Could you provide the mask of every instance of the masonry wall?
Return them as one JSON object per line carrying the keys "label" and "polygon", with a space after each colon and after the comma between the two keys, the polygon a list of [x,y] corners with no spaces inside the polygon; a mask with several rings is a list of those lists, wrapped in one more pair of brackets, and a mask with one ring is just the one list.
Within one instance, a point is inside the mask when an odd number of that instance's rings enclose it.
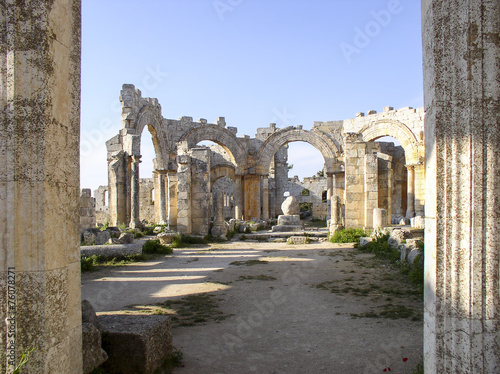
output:
{"label": "masonry wall", "polygon": [[95,208],[96,202],[95,198],[92,197],[90,189],[82,189],[80,197],[80,231],[82,232],[92,228],[96,227],[96,210]]}
{"label": "masonry wall", "polygon": [[[323,177],[315,177],[305,178],[301,181],[296,177],[288,179],[287,189],[290,193],[290,195],[297,197],[299,203],[308,203],[312,204],[313,212],[313,218],[318,219],[327,219],[327,211],[328,205],[326,200],[323,200],[323,194],[326,195],[327,187],[327,178]],[[309,190],[309,196],[303,196],[303,190]]]}

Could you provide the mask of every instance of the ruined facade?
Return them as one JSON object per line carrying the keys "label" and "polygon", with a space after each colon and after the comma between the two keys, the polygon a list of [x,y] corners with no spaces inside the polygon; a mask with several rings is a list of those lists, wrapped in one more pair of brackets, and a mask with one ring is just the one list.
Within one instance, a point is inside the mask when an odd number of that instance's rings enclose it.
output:
{"label": "ruined facade", "polygon": [[[222,190],[226,218],[253,220],[277,218],[285,191],[301,197],[301,203],[312,204],[314,217],[327,219],[331,216],[329,207],[332,196],[340,202],[339,215],[336,224],[351,227],[373,227],[373,209],[385,209],[391,222],[398,223],[416,216],[420,218],[414,225],[422,225],[424,212],[424,109],[405,108],[397,110],[387,106],[383,112],[358,113],[356,118],[343,121],[316,122],[310,132],[299,126],[280,129],[273,124],[266,128],[258,128],[254,139],[247,136],[237,137],[237,128],[227,126],[224,118],[220,117],[214,125],[202,119],[195,123],[190,116],[172,120],[163,118],[160,105],[156,99],[142,98],[141,92],[132,85],[124,85],[120,97],[122,105],[122,131],[107,142],[109,185],[101,189],[109,189],[109,220],[112,225],[124,224],[135,226],[143,220],[166,223],[173,229],[186,233],[207,234],[213,212],[211,203],[214,190]],[[316,147],[324,157],[324,178],[306,180],[302,182],[288,180],[287,143],[304,140]],[[140,150],[141,135],[146,127],[151,134],[156,154],[154,161],[155,170],[152,181],[139,180]],[[400,142],[401,146],[374,141],[385,136],[391,136]],[[209,140],[218,145],[205,146],[198,143]],[[304,188],[312,191],[308,197],[301,194]]]}

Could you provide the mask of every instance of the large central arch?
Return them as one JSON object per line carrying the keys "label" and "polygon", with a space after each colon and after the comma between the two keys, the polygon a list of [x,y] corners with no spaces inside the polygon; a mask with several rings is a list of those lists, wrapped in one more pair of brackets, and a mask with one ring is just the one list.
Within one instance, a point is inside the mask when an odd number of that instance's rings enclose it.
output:
{"label": "large central arch", "polygon": [[339,155],[339,151],[333,140],[329,138],[326,134],[318,130],[313,130],[309,131],[292,127],[288,127],[271,135],[263,144],[260,149],[257,156],[257,164],[261,174],[267,174],[272,160],[274,156],[279,149],[288,143],[297,141],[306,142],[318,149],[324,158],[327,173],[333,173],[336,169],[337,159]]}
{"label": "large central arch", "polygon": [[237,173],[240,173],[246,163],[247,153],[243,147],[238,141],[236,137],[232,132],[225,128],[217,125],[203,124],[204,125],[192,128],[183,135],[182,136],[177,143],[178,148],[184,147],[188,149],[195,147],[200,141],[211,141],[223,147],[227,151],[231,158],[231,160],[235,165]]}

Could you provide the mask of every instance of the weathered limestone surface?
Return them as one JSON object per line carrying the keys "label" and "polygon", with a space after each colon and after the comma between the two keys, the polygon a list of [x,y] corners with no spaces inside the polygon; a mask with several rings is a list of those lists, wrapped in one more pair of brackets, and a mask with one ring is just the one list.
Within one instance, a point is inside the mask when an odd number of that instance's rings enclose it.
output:
{"label": "weathered limestone surface", "polygon": [[103,328],[103,348],[108,354],[109,358],[104,364],[105,369],[110,373],[125,374],[152,374],[161,367],[162,363],[172,352],[172,334],[170,320],[169,316],[153,315],[102,315],[97,317]]}
{"label": "weathered limestone surface", "polygon": [[426,373],[498,373],[500,369],[500,291],[499,286],[500,248],[500,169],[500,2],[483,0],[453,1],[424,0],[422,4],[424,67],[424,94],[426,115],[425,140],[426,163],[425,236],[425,279],[424,356]]}
{"label": "weathered limestone surface", "polygon": [[[10,372],[19,361],[22,351],[36,347],[25,369],[32,373],[82,373],[82,337],[80,301],[79,220],[79,121],[80,99],[80,0],[53,0],[53,1],[3,2],[0,13],[0,70],[1,74],[0,107],[0,128],[2,135],[0,139],[0,229],[0,319],[3,325],[0,331],[0,372]],[[6,335],[8,331],[15,331],[15,337]],[[11,349],[7,350],[7,340]]]}

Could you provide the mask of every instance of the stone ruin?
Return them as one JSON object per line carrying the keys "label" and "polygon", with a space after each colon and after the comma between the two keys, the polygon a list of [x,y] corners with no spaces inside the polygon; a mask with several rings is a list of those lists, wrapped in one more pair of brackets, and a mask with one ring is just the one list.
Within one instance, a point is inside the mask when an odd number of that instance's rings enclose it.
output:
{"label": "stone ruin", "polygon": [[[386,106],[381,113],[371,110],[367,116],[359,112],[355,118],[342,121],[315,122],[310,132],[299,126],[280,129],[273,124],[266,128],[258,128],[254,139],[245,135],[238,137],[236,127],[227,126],[225,118],[220,116],[213,125],[203,118],[195,122],[191,117],[182,117],[177,120],[165,119],[161,113],[161,106],[156,98],[143,98],[134,85],[124,84],[120,96],[122,107],[122,128],[118,134],[106,142],[108,153],[108,185],[95,190],[98,224],[108,222],[113,226],[124,224],[131,227],[141,226],[141,222],[167,223],[170,229],[183,233],[205,235],[209,233],[210,225],[217,213],[213,203],[215,194],[222,191],[224,218],[251,221],[275,219],[282,214],[281,207],[286,191],[298,199],[300,204],[310,204],[314,218],[330,220],[332,231],[340,227],[373,227],[374,210],[383,209],[389,223],[408,224],[423,228],[425,191],[424,166],[424,109],[408,107],[396,110]],[[288,178],[287,144],[296,141],[306,142],[317,148],[324,157],[323,177],[305,178],[302,182],[296,178]],[[154,170],[152,179],[139,179],[141,138],[146,127],[151,135],[155,149]],[[374,141],[385,136],[392,136],[402,144]],[[331,200],[339,202],[332,220]],[[207,146],[198,145],[203,141],[211,141],[217,144]]]}
{"label": "stone ruin", "polygon": [[[0,153],[3,157],[0,188],[1,249],[0,254],[0,347],[0,372],[12,371],[24,351],[37,346],[26,366],[30,373],[83,373],[79,233],[79,130],[81,5],[79,0],[6,2],[0,11],[2,49],[0,61],[2,92],[0,103],[2,110]],[[500,229],[499,189],[500,183],[500,67],[500,2],[482,0],[456,1],[422,0],[423,61],[425,110],[425,215],[424,368],[426,373],[497,373],[500,366]],[[297,128],[280,130],[263,143],[263,153],[247,137],[231,145],[236,167],[235,217],[269,216],[269,169],[274,153],[288,141],[304,140],[304,131]],[[176,223],[182,230],[190,230],[199,224],[186,202],[194,191],[174,188],[176,182],[186,187],[198,160],[205,162],[206,151],[196,152],[191,147],[212,130],[226,146],[233,133],[221,125],[198,124],[207,128],[186,133],[181,140],[188,146],[175,153],[157,156],[159,188],[170,198],[160,205],[157,214],[173,223],[176,209],[180,208]],[[138,173],[140,129],[134,127],[133,110],[124,110],[124,139],[117,138],[110,142],[110,214],[113,219],[135,223],[138,216]],[[359,164],[337,163],[342,151],[331,146],[332,140],[313,130],[312,140],[324,151],[330,199],[337,187],[336,173],[354,173],[341,190],[360,189],[361,174],[367,177],[367,189],[379,186],[373,180],[379,159],[389,161],[370,142],[370,132],[346,137],[344,156],[356,153]],[[404,166],[409,164],[407,197],[416,214],[423,205],[422,189],[416,188],[424,169],[417,153],[405,152]],[[336,193],[336,220],[345,219],[345,224],[370,220],[374,191],[350,197],[363,198],[363,209],[354,216],[348,209],[349,200]],[[262,207],[244,196],[264,196]],[[158,136],[172,146],[175,138]],[[156,117],[146,106],[144,116]],[[402,146],[411,146],[411,136]],[[416,133],[418,143],[424,137]],[[133,103],[126,96],[123,103]],[[337,208],[344,203],[345,212]]]}

